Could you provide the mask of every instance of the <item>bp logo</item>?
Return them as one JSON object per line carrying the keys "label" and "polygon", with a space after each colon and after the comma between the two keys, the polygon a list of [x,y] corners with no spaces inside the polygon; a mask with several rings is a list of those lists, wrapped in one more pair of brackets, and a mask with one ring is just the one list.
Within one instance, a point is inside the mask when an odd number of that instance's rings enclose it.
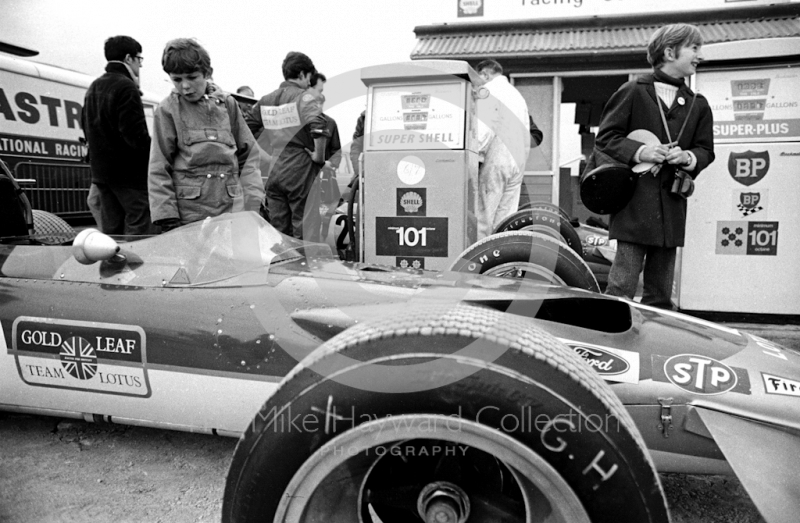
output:
{"label": "bp logo", "polygon": [[764,209],[760,204],[761,198],[760,193],[756,193],[742,192],[740,195],[740,201],[737,207],[744,217],[748,216]]}
{"label": "bp logo", "polygon": [[728,392],[736,387],[738,379],[737,373],[730,367],[714,359],[698,355],[683,354],[670,357],[664,364],[664,371],[668,380],[680,388],[694,394],[713,395]]}
{"label": "bp logo", "polygon": [[97,357],[94,349],[86,339],[73,336],[62,343],[59,355],[62,365],[67,372],[76,379],[85,380],[91,379],[97,372]]}
{"label": "bp logo", "polygon": [[769,151],[757,152],[751,151],[747,151],[742,153],[731,153],[728,162],[728,169],[730,174],[734,180],[746,186],[753,185],[765,177],[769,169],[770,163]]}

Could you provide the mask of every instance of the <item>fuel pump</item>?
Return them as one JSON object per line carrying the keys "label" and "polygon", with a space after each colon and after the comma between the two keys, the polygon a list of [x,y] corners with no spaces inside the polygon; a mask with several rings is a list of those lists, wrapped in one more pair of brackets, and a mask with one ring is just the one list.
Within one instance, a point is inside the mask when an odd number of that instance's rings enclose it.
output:
{"label": "fuel pump", "polygon": [[478,239],[475,213],[478,169],[478,140],[476,106],[480,77],[465,61],[429,60],[369,67],[362,70],[362,80],[368,88],[365,141],[359,196],[359,254],[362,261],[406,268],[445,270],[456,256]]}
{"label": "fuel pump", "polygon": [[368,88],[364,143],[358,187],[358,227],[353,226],[353,199],[348,207],[347,230],[351,239],[344,257],[350,261],[349,249],[355,249],[355,261],[406,268],[442,271],[447,270],[516,278],[530,278],[554,284],[567,285],[598,291],[598,283],[585,263],[566,243],[534,231],[510,231],[488,236],[478,241],[476,210],[478,195],[479,153],[492,137],[491,131],[478,120],[478,102],[489,95],[476,72],[464,61],[432,60],[376,66],[363,69],[361,78]]}

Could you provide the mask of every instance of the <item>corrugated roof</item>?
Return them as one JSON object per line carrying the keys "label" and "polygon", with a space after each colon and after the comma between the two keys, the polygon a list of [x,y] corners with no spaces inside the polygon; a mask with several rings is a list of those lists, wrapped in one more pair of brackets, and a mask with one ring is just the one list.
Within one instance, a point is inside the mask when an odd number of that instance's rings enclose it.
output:
{"label": "corrugated roof", "polygon": [[590,18],[535,21],[488,22],[422,26],[415,28],[418,42],[411,54],[411,59],[473,59],[485,57],[558,56],[644,52],[651,34],[659,27],[666,23],[682,22],[693,23],[699,27],[706,44],[731,41],[800,36],[800,3],[726,11],[705,11],[677,13],[661,15],[636,15],[602,19],[595,17]]}

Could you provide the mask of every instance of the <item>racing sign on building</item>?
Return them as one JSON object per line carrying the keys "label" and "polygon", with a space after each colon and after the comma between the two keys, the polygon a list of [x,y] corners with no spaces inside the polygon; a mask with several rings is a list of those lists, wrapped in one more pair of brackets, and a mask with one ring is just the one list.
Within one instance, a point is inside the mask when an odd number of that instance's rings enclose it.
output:
{"label": "racing sign on building", "polygon": [[140,397],[149,397],[151,393],[146,366],[145,332],[138,326],[32,317],[19,317],[13,322],[12,339],[12,352],[16,358],[19,375],[28,385]]}

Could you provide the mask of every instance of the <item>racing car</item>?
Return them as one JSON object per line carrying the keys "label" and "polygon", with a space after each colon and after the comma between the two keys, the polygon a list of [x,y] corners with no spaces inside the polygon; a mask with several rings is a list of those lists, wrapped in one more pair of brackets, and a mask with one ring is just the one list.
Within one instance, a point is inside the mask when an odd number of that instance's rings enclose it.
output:
{"label": "racing car", "polygon": [[183,226],[161,235],[128,241],[89,229],[41,244],[34,235],[0,240],[0,410],[240,437],[227,477],[222,510],[222,521],[531,521],[669,521],[669,516],[657,472],[736,473],[767,521],[790,521],[798,511],[796,468],[800,423],[800,357],[795,352],[752,335],[703,320],[580,289],[466,272],[416,270],[342,261],[327,245],[307,243],[282,235],[255,213],[234,213]]}

